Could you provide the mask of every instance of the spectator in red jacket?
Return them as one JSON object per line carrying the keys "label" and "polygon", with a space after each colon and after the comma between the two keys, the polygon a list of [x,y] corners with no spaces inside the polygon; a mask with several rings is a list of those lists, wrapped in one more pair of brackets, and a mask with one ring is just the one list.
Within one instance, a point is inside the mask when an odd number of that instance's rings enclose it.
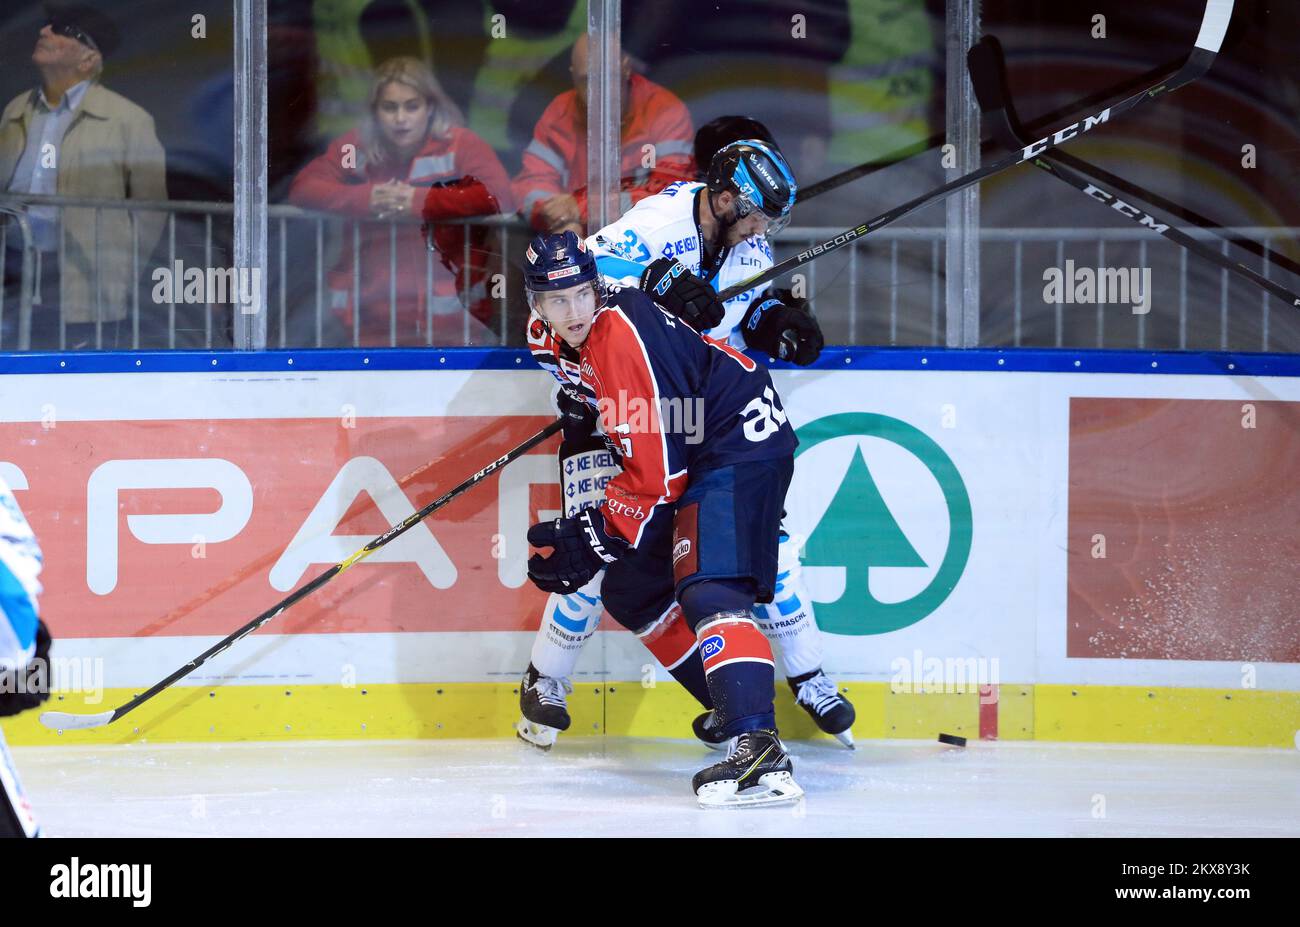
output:
{"label": "spectator in red jacket", "polygon": [[[487,326],[492,307],[485,291],[488,234],[486,228],[469,226],[470,259],[467,273],[465,259],[467,226],[453,224],[460,219],[513,210],[508,177],[494,152],[479,136],[457,124],[460,115],[423,62],[399,56],[377,68],[368,121],[363,126],[334,140],[325,153],[311,162],[293,179],[289,201],[304,207],[341,213],[359,221],[360,344],[445,345],[495,343],[497,338]],[[327,342],[352,343],[355,285],[352,225],[344,228],[342,254],[329,276],[330,306],[339,328]],[[404,217],[421,217],[430,224],[435,253],[430,254],[415,222],[384,222]]]}
{"label": "spectator in red jacket", "polygon": [[[513,191],[522,215],[537,231],[548,232],[573,231],[583,237],[587,220],[586,92],[588,68],[587,38],[583,36],[573,45],[571,71],[575,89],[557,96],[544,112],[523,155],[521,172],[513,181]],[[621,107],[622,193],[620,197],[620,213],[675,181],[694,179],[695,169],[692,155],[693,127],[687,107],[670,91],[631,71],[629,58],[621,56],[624,85]]]}

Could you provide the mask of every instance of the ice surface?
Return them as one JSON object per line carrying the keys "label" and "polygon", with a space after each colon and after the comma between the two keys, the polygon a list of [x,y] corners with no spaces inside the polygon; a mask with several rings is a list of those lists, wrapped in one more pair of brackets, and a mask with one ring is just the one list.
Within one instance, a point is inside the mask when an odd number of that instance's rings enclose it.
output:
{"label": "ice surface", "polygon": [[718,755],[691,741],[562,737],[549,755],[508,740],[196,744],[13,748],[16,763],[47,835],[223,835],[634,835],[1055,835],[1059,836],[1184,835],[1300,835],[1300,750],[972,742],[966,749],[912,741],[865,741],[853,753],[828,742],[791,742],[797,778],[808,794],[801,806],[700,811],[690,791],[690,776]]}

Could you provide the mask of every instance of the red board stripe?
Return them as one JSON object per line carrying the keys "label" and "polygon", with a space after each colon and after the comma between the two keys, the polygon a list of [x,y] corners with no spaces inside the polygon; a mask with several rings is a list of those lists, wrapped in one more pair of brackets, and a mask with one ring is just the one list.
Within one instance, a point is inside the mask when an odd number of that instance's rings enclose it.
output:
{"label": "red board stripe", "polygon": [[998,740],[998,711],[1000,699],[1000,687],[995,685],[981,685],[979,689],[979,739],[984,740]]}

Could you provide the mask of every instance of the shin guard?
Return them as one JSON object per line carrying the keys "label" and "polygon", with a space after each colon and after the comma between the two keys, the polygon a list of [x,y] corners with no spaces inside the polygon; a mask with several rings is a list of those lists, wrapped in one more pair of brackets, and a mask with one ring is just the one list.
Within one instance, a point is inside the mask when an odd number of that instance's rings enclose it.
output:
{"label": "shin guard", "polygon": [[774,662],[770,646],[748,611],[725,611],[714,614],[700,623],[696,631],[700,654],[710,693],[727,737],[733,737],[748,730],[775,729],[774,700]]}

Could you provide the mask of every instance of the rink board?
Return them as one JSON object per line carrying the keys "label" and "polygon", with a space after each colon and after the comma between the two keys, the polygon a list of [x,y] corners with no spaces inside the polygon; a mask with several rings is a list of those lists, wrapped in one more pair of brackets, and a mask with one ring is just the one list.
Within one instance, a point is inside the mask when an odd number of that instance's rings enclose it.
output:
{"label": "rink board", "polygon": [[[826,638],[826,668],[854,694],[861,737],[931,736],[937,730],[1006,738],[1290,745],[1300,724],[1300,549],[1295,525],[1300,524],[1300,380],[1285,358],[1243,367],[1242,356],[1068,353],[1061,352],[836,351],[811,370],[773,372],[800,443],[786,526],[805,541],[804,575]],[[0,466],[46,550],[44,612],[56,634],[65,709],[97,696],[100,711],[150,684],[550,421],[547,381],[519,352],[269,352],[265,355],[113,355],[54,374],[12,364],[1,377]],[[523,531],[560,508],[551,440],[393,543],[110,730],[77,735],[43,732],[29,715],[5,725],[16,741],[499,736],[510,731],[520,675],[544,598],[526,582]],[[610,734],[680,737],[695,710],[631,637],[607,623],[582,654],[573,702],[576,728]],[[784,724],[795,736],[812,733],[793,715]]]}

